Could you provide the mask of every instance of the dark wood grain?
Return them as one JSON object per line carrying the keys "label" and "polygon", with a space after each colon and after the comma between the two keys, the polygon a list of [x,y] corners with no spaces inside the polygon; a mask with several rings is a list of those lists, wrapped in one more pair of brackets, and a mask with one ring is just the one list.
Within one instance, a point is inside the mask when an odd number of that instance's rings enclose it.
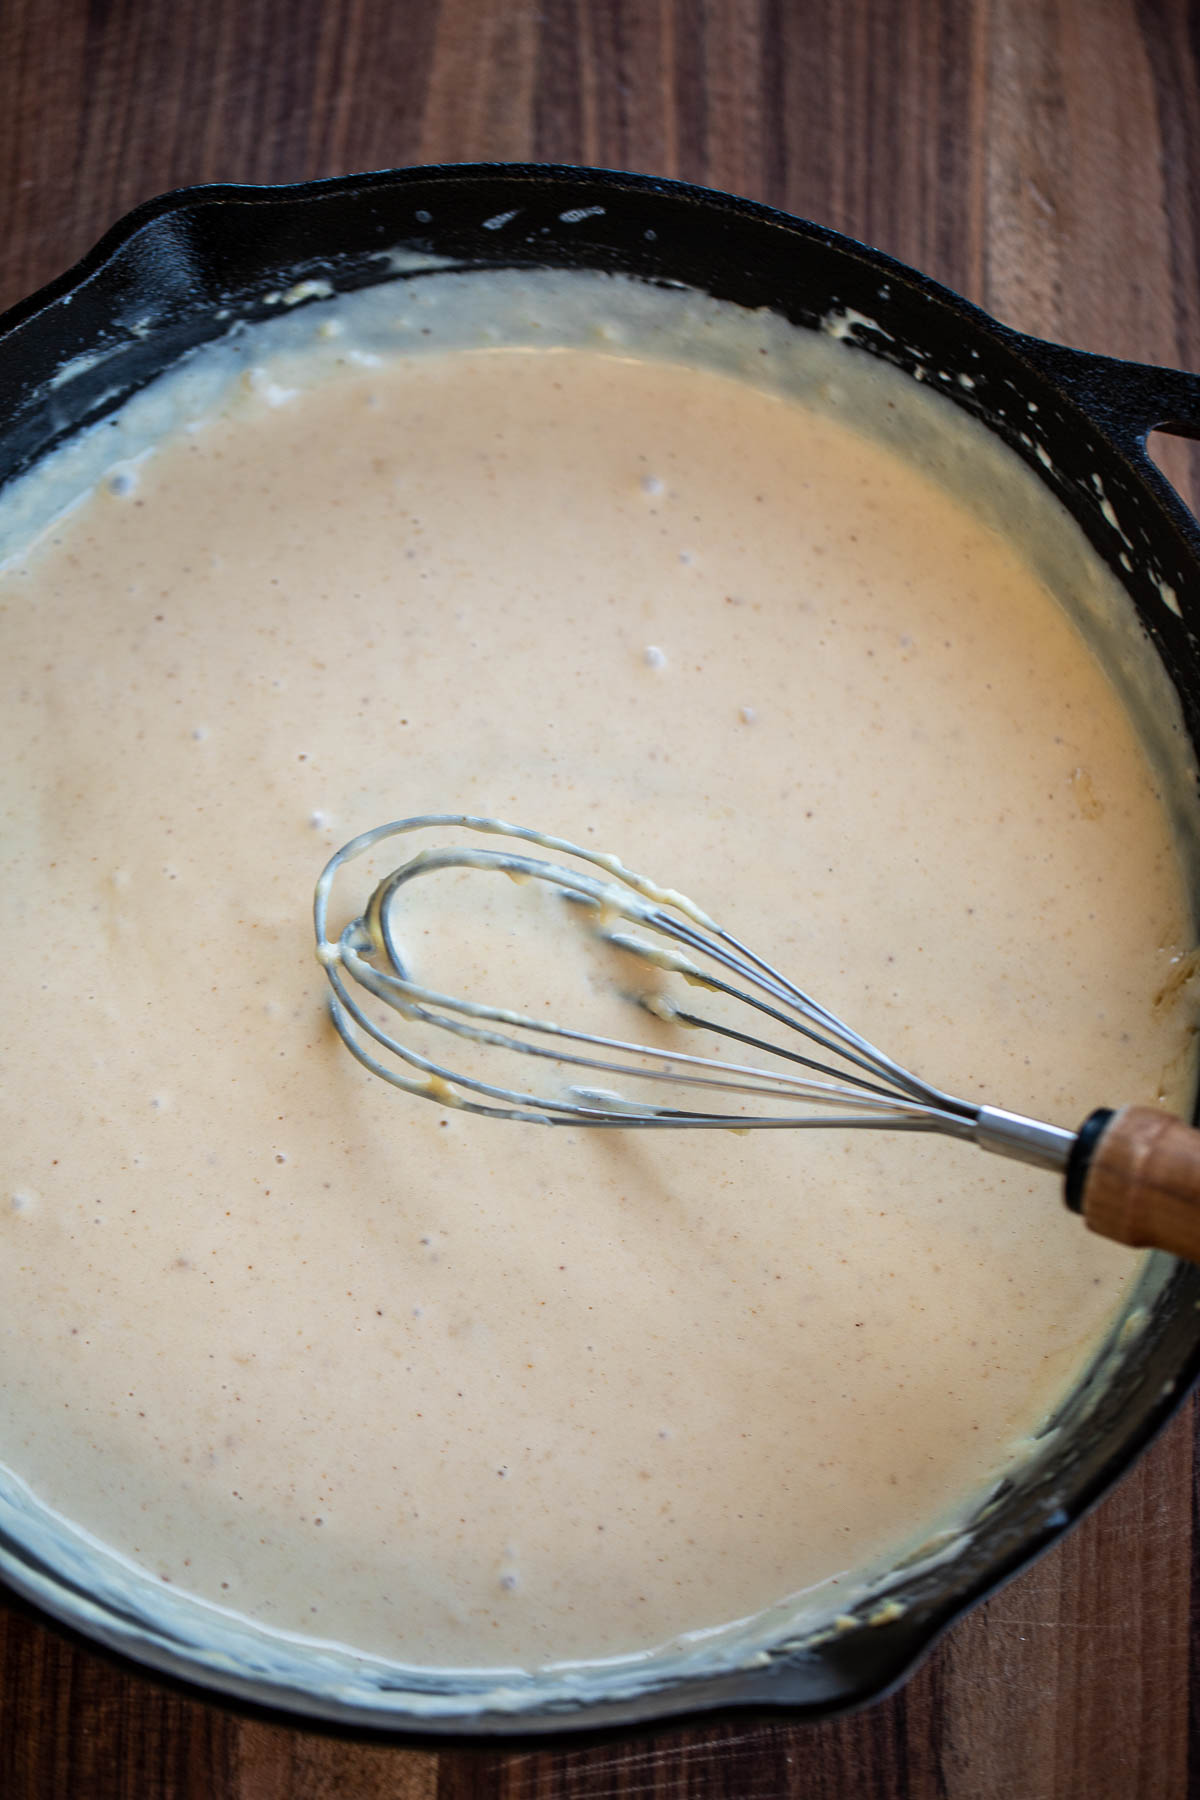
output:
{"label": "dark wood grain", "polygon": [[[127,208],[158,191],[192,182],[293,180],[414,161],[490,158],[578,161],[681,176],[765,199],[871,241],[953,285],[1015,325],[1116,354],[1200,366],[1200,7],[1176,0],[432,0],[0,0],[0,308],[62,271]],[[734,1718],[595,1743],[491,1751],[357,1740],[242,1714],[142,1676],[55,1632],[21,1605],[0,1603],[0,1800],[550,1800],[895,1796],[910,1800],[1175,1800],[1200,1786],[1200,1571],[1195,1571],[1193,1417],[1189,1408],[1115,1493],[1062,1546],[952,1631],[899,1694],[859,1715],[817,1726]],[[1161,460],[1186,494],[1200,499],[1194,450],[1164,443]]]}

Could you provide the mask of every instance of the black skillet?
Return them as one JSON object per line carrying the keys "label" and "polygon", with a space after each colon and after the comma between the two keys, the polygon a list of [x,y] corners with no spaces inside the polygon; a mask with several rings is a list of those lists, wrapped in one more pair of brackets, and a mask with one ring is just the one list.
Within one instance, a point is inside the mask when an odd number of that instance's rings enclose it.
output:
{"label": "black skillet", "polygon": [[[1200,530],[1146,454],[1146,434],[1156,426],[1200,438],[1200,377],[1069,350],[1009,330],[935,282],[838,234],[744,200],[645,177],[563,168],[480,165],[383,172],[287,188],[215,187],[179,191],[144,204],[113,228],[78,266],[0,318],[0,481],[10,478],[67,435],[104,416],[187,351],[244,321],[276,316],[279,290],[316,278],[342,292],[396,277],[387,253],[404,246],[471,268],[546,266],[605,270],[692,288],[814,328],[830,313],[863,315],[851,334],[854,352],[882,358],[937,388],[1004,441],[1063,502],[1124,586],[1179,696],[1187,730],[1200,757]],[[1200,1371],[1200,1269],[1177,1263],[1154,1295],[1137,1350],[1067,1403],[1040,1457],[1003,1487],[961,1550],[935,1568],[916,1569],[889,1591],[898,1604],[806,1649],[781,1647],[755,1668],[683,1678],[579,1705],[543,1689],[518,1697],[514,1708],[419,1720],[407,1710],[319,1699],[250,1671],[201,1665],[185,1646],[140,1639],[135,1620],[106,1620],[90,1610],[86,1580],[38,1565],[28,1547],[0,1536],[0,1571],[56,1616],[156,1667],[247,1699],[344,1722],[476,1733],[510,1733],[620,1724],[715,1706],[780,1704],[815,1715],[870,1701],[906,1674],[947,1623],[1055,1540],[1114,1482],[1177,1407]]]}

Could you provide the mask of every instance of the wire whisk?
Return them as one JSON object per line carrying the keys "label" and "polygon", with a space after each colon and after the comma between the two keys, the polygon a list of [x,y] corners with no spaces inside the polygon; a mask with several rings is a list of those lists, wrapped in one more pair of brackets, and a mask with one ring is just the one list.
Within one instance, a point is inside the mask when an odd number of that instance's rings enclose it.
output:
{"label": "wire whisk", "polygon": [[[364,1067],[404,1092],[487,1118],[573,1128],[757,1130],[844,1127],[943,1134],[1064,1175],[1064,1200],[1093,1230],[1126,1244],[1155,1246],[1200,1262],[1200,1133],[1155,1107],[1096,1108],[1077,1131],[955,1097],[901,1066],[678,892],[637,874],[617,857],[490,817],[439,812],[396,820],[355,837],[330,859],[317,882],[313,903],[317,954],[331,987],[331,1019],[344,1044]],[[740,1047],[737,1056],[703,1056],[581,1029],[436,990],[413,978],[398,930],[401,896],[415,879],[447,869],[498,873],[560,891],[583,915],[598,938],[651,972],[670,975],[717,999],[718,1015],[708,1015],[656,988],[629,997],[663,1025],[695,1029]],[[540,848],[554,861],[516,850],[457,843],[419,850],[378,882],[364,910],[334,938],[327,929],[331,891],[338,873],[388,840],[420,831],[448,829]],[[587,1077],[533,1090],[498,1084],[426,1054],[402,1032],[402,1024],[435,1029],[475,1051],[518,1053],[550,1072],[584,1071]],[[723,1016],[728,1002],[747,1009],[753,1032]],[[683,1104],[658,1104],[666,1085]],[[369,1010],[369,999],[386,1009],[386,1025]],[[783,1042],[760,1033],[782,1027]],[[595,1085],[616,1077],[620,1087]]]}
{"label": "wire whisk", "polygon": [[[331,1015],[344,1043],[366,1068],[406,1092],[488,1117],[575,1127],[756,1129],[852,1127],[945,1133],[1054,1168],[1065,1168],[1076,1134],[954,1097],[901,1066],[678,892],[634,872],[616,857],[497,819],[455,814],[429,814],[385,824],[352,840],[329,861],[316,887],[314,914],[318,953],[333,992]],[[655,970],[675,974],[696,989],[726,996],[792,1035],[777,1043],[651,991],[635,999],[658,1019],[732,1041],[770,1062],[717,1059],[611,1037],[432,989],[413,977],[397,926],[401,894],[417,878],[448,869],[468,869],[545,883],[587,910],[597,936]],[[328,897],[339,870],[389,839],[432,828],[452,828],[529,844],[601,871],[599,875],[516,851],[459,844],[419,850],[378,883],[364,911],[333,940],[327,935]],[[587,1073],[589,1084],[533,1092],[496,1084],[434,1059],[372,1016],[359,997],[365,992],[402,1021],[436,1028],[463,1041]],[[656,1105],[653,1091],[667,1083],[695,1105]],[[617,1089],[590,1085],[600,1076],[622,1080]]]}

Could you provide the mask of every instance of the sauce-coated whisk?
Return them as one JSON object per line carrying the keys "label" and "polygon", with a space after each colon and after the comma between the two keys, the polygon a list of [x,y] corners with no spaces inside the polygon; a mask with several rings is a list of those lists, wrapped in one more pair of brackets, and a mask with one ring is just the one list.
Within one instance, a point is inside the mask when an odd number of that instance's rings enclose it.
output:
{"label": "sauce-coated whisk", "polygon": [[[345,1044],[364,1066],[405,1092],[488,1117],[571,1127],[756,1129],[849,1127],[932,1132],[967,1139],[984,1149],[1064,1173],[1066,1203],[1102,1235],[1200,1260],[1200,1133],[1152,1107],[1100,1108],[1076,1132],[952,1096],[902,1067],[717,924],[687,897],[636,874],[615,857],[500,820],[457,814],[429,814],[388,823],[354,838],[330,859],[317,884],[313,907],[318,956],[333,990],[332,1019]],[[416,878],[449,868],[488,871],[545,883],[586,909],[600,938],[650,969],[679,976],[692,987],[732,1000],[789,1031],[791,1041],[780,1044],[682,1005],[659,990],[635,996],[655,1018],[722,1037],[782,1066],[698,1055],[600,1035],[431,989],[411,977],[395,927],[399,895]],[[436,1028],[471,1044],[623,1082],[620,1089],[570,1083],[556,1094],[497,1085],[434,1060],[371,1015],[360,996],[369,994],[405,1022]],[[428,828],[451,828],[523,842],[601,871],[600,875],[510,850],[457,844],[419,851],[378,883],[364,912],[332,940],[326,930],[330,893],[339,870],[388,839]],[[655,1104],[665,1084],[689,1104]]]}

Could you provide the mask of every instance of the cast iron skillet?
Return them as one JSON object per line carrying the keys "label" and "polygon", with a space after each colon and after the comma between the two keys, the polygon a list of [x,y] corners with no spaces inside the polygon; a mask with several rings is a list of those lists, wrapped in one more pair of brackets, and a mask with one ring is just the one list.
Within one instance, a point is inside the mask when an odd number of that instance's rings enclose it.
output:
{"label": "cast iron skillet", "polygon": [[[170,193],[133,211],[74,269],[0,318],[0,482],[22,470],[65,436],[104,416],[185,352],[245,321],[278,315],[279,293],[311,278],[343,291],[396,277],[388,253],[400,247],[432,253],[466,269],[546,265],[603,270],[692,288],[814,328],[830,313],[862,316],[849,333],[856,353],[880,357],[944,392],[1005,442],[1063,502],[1125,587],[1180,697],[1187,729],[1200,756],[1200,530],[1145,454],[1146,433],[1157,426],[1200,437],[1200,377],[1076,352],[1012,332],[927,277],[835,233],[747,201],[651,178],[567,168],[484,165],[418,168],[281,188],[209,187]],[[185,1647],[150,1637],[130,1617],[96,1616],[82,1578],[37,1565],[27,1547],[0,1534],[0,1572],[59,1618],[153,1666],[251,1700],[345,1722],[490,1734],[612,1725],[714,1706],[782,1704],[816,1715],[867,1702],[901,1678],[954,1617],[1056,1539],[1119,1475],[1170,1416],[1200,1371],[1200,1269],[1177,1264],[1154,1300],[1135,1353],[1068,1403],[1040,1457],[998,1491],[967,1545],[938,1567],[916,1567],[890,1590],[896,1602],[816,1645],[781,1647],[753,1668],[689,1676],[575,1705],[564,1691],[517,1692],[501,1711],[470,1700],[461,1715],[418,1719],[397,1693],[369,1707],[310,1694],[246,1670],[200,1667]]]}

